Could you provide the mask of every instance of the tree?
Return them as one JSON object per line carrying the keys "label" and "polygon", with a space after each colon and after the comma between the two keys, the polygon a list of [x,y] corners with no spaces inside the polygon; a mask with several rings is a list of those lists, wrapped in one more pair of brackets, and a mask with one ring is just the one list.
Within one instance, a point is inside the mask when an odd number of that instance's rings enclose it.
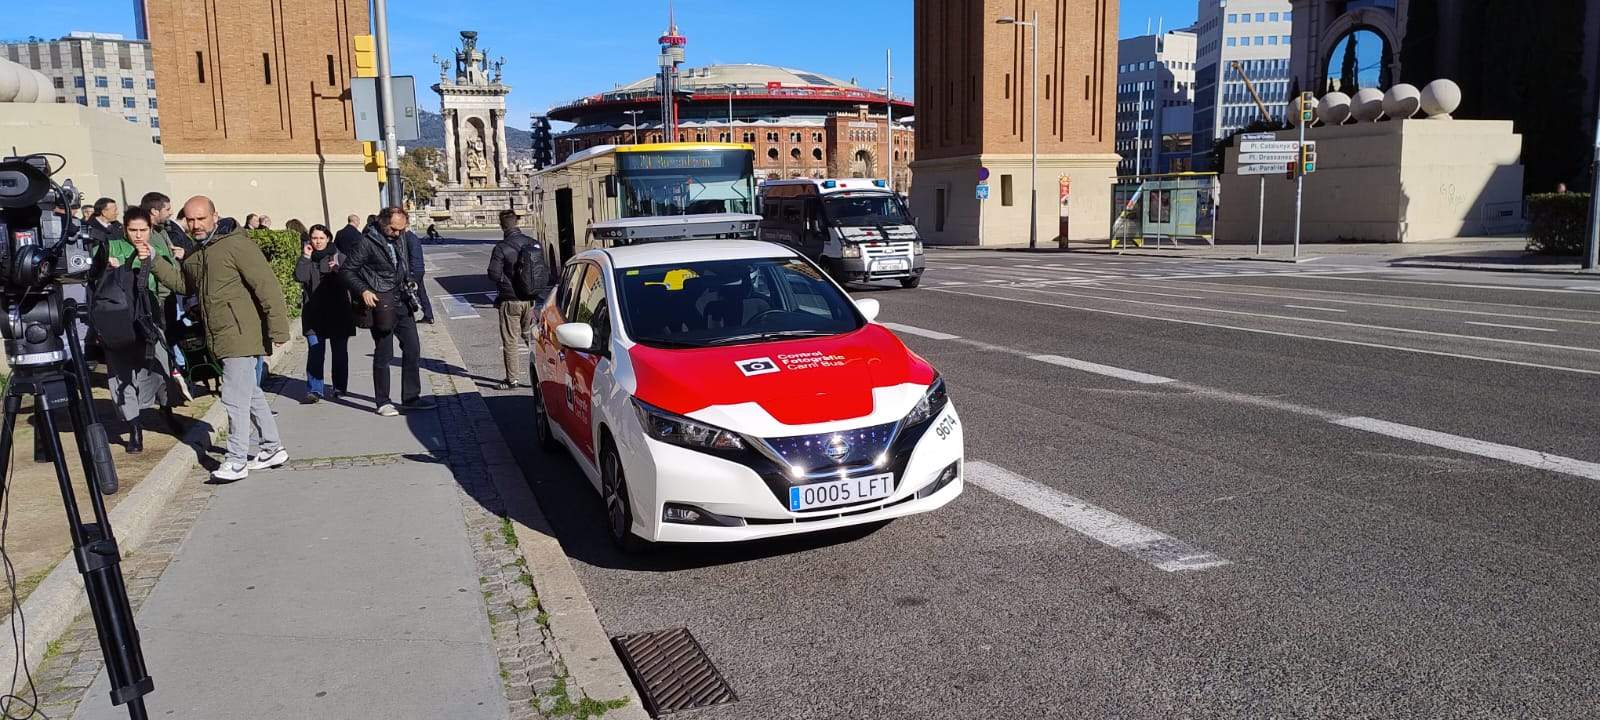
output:
{"label": "tree", "polygon": [[1353,31],[1346,36],[1340,74],[1340,91],[1348,95],[1353,95],[1359,88],[1357,49],[1357,39],[1360,31]]}
{"label": "tree", "polygon": [[424,146],[412,148],[400,159],[399,170],[407,196],[416,207],[425,206],[436,194],[436,185],[443,181],[438,169],[441,154],[438,149]]}

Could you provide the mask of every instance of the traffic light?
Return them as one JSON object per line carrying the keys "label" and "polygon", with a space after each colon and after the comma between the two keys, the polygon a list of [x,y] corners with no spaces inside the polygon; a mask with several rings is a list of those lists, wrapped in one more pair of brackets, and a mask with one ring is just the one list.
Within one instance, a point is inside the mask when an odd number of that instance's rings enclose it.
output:
{"label": "traffic light", "polygon": [[387,184],[387,171],[385,163],[385,153],[377,147],[377,143],[372,141],[362,141],[364,160],[364,171],[377,173],[377,179],[380,184]]}
{"label": "traffic light", "polygon": [[1301,145],[1300,150],[1300,170],[1302,174],[1308,175],[1316,171],[1316,147],[1314,142],[1306,142]]}
{"label": "traffic light", "polygon": [[377,77],[377,56],[374,35],[353,35],[354,65],[353,77]]}
{"label": "traffic light", "polygon": [[1301,93],[1299,106],[1301,115],[1301,121],[1304,126],[1314,121],[1314,109],[1315,97],[1310,91]]}

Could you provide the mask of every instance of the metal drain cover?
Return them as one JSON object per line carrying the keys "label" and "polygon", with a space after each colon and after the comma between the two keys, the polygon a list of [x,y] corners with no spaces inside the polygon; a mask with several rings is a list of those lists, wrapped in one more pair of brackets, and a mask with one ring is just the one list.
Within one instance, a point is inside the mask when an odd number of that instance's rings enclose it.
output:
{"label": "metal drain cover", "polygon": [[734,702],[739,699],[686,627],[614,637],[613,642],[625,667],[642,694],[646,710],[653,716]]}

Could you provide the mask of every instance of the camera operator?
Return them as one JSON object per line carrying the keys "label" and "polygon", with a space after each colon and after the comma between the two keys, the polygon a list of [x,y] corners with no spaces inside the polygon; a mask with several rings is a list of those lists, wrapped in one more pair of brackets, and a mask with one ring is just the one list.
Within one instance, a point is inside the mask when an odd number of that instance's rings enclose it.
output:
{"label": "camera operator", "polygon": [[418,410],[433,408],[433,400],[420,396],[420,345],[414,314],[420,309],[414,295],[415,285],[410,279],[410,250],[406,236],[410,219],[403,208],[387,207],[356,243],[352,243],[341,266],[340,275],[354,297],[359,297],[371,319],[370,330],[376,345],[373,355],[374,398],[378,415],[389,417],[400,414],[391,401],[390,385],[394,338],[398,336],[402,351],[401,395],[402,407]]}
{"label": "camera operator", "polygon": [[[259,359],[290,339],[287,305],[277,278],[259,247],[241,230],[222,232],[214,203],[206,196],[196,196],[185,203],[182,214],[197,248],[183,259],[181,271],[168,263],[154,262],[152,269],[163,283],[198,297],[207,344],[223,366],[221,399],[230,420],[226,460],[212,475],[214,482],[233,482],[247,477],[249,471],[279,466],[288,461],[288,452],[282,447],[276,423],[256,376]],[[251,440],[259,436],[259,452],[250,455]]]}

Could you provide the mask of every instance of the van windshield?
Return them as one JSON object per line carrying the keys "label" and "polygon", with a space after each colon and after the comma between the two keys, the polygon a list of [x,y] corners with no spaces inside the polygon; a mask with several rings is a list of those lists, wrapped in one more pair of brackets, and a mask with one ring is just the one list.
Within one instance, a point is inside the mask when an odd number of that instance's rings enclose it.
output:
{"label": "van windshield", "polygon": [[842,192],[823,195],[823,206],[830,223],[840,226],[901,225],[910,224],[896,195],[880,192],[865,192],[861,193]]}

